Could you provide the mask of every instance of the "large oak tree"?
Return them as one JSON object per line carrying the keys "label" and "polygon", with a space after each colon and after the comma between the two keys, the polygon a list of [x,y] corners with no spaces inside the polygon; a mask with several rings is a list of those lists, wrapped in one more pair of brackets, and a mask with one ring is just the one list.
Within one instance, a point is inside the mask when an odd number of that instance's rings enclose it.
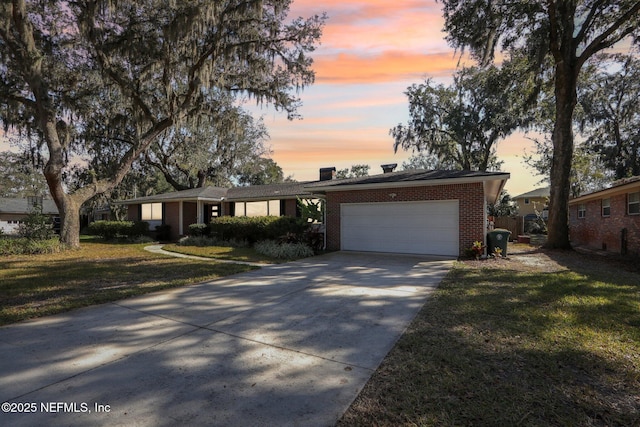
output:
{"label": "large oak tree", "polygon": [[577,97],[576,87],[580,73],[587,61],[597,53],[613,46],[626,38],[632,38],[636,43],[640,35],[640,1],[626,0],[546,0],[542,1],[512,0],[441,0],[444,5],[445,29],[449,43],[461,50],[468,49],[475,58],[485,65],[492,61],[497,49],[507,53],[518,52],[527,56],[533,73],[542,73],[549,57],[552,65],[551,70],[554,80],[555,112],[554,128],[552,133],[553,155],[550,177],[551,181],[547,246],[557,248],[570,248],[568,221],[568,203],[570,192],[570,178],[574,144],[572,126]]}
{"label": "large oak tree", "polygon": [[424,83],[411,85],[406,92],[409,102],[410,121],[406,124],[400,124],[389,130],[395,141],[393,150],[400,148],[422,152],[436,159],[438,164],[453,164],[455,169],[484,171],[499,169],[500,165],[495,155],[496,144],[526,122],[526,118],[523,114],[524,101],[535,86],[522,81],[521,62],[516,60],[506,63],[500,68],[493,66],[483,69],[476,67],[463,68],[456,72],[452,85],[435,84],[430,78]]}
{"label": "large oak tree", "polygon": [[[3,0],[0,4],[0,119],[4,126],[39,137],[47,160],[44,172],[51,194],[62,215],[61,241],[71,246],[79,246],[79,209],[84,202],[115,187],[161,134],[214,107],[208,101],[213,93],[249,94],[260,102],[270,103],[294,118],[299,102],[296,91],[312,83],[314,76],[309,55],[320,37],[324,16],[287,20],[291,0],[119,0],[60,1],[56,0]],[[103,167],[89,170],[90,182],[80,188],[69,189],[65,181],[67,171],[78,164],[94,165],[96,159],[105,161]]]}

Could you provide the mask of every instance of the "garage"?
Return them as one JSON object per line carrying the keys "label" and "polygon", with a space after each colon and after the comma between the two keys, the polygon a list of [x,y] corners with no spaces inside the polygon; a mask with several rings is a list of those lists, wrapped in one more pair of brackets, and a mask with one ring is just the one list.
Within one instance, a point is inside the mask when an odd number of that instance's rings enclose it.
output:
{"label": "garage", "polygon": [[433,255],[460,256],[477,241],[484,241],[488,226],[486,206],[496,202],[510,174],[502,172],[456,171],[438,170],[409,170],[390,172],[383,166],[384,174],[344,179],[324,179],[304,186],[308,191],[325,200],[325,247],[329,250],[367,251]]}
{"label": "garage", "polygon": [[458,256],[459,252],[459,200],[438,200],[430,201],[376,203],[344,203],[340,204],[341,246],[342,250],[385,252]]}

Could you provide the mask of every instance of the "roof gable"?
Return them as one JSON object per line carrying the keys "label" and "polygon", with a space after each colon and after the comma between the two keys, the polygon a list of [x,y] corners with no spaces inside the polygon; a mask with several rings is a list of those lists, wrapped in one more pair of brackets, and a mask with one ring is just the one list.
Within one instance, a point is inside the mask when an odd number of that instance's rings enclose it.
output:
{"label": "roof gable", "polygon": [[513,197],[513,199],[524,198],[541,197],[539,198],[545,197],[549,197],[550,195],[550,187],[544,187],[546,188],[541,188],[530,191]]}

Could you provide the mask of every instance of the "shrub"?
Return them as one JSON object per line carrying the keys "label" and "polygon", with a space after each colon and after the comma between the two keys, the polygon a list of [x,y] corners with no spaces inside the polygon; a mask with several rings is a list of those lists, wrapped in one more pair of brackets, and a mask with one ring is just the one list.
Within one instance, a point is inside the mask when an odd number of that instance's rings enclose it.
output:
{"label": "shrub", "polygon": [[195,236],[193,237],[202,236],[208,236],[210,230],[209,225],[205,224],[190,224],[189,227],[189,236]]}
{"label": "shrub", "polygon": [[271,257],[281,259],[296,259],[309,257],[314,255],[314,251],[308,246],[302,243],[279,243],[272,240],[260,241],[254,245],[254,249],[259,253]]}
{"label": "shrub", "polygon": [[47,254],[61,252],[64,248],[57,238],[55,238],[44,240],[43,239],[37,240],[22,237],[20,238],[0,238],[0,255],[24,255]]}
{"label": "shrub", "polygon": [[48,216],[43,214],[41,207],[35,207],[20,225],[18,231],[19,236],[22,237],[34,240],[46,240],[51,239],[55,236],[51,220]]}
{"label": "shrub", "polygon": [[88,230],[89,234],[99,236],[106,240],[112,240],[118,238],[134,238],[147,235],[149,231],[149,225],[147,222],[119,221],[95,221],[89,225]]}
{"label": "shrub", "polygon": [[196,246],[200,247],[211,246],[215,246],[217,243],[215,239],[205,236],[201,235],[195,236],[196,235],[192,235],[181,238],[177,245],[184,246]]}
{"label": "shrub", "polygon": [[286,216],[278,217],[272,216],[250,217],[234,217],[224,216],[216,218],[209,224],[210,232],[210,236],[223,240],[228,240],[232,239],[249,242],[251,244],[264,240],[276,240],[290,232],[301,237],[308,228],[310,226],[300,219]]}

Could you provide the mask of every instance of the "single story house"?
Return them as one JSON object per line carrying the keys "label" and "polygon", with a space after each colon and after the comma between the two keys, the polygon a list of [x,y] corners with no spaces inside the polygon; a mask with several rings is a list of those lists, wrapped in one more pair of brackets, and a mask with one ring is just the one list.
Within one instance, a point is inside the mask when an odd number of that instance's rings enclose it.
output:
{"label": "single story house", "polygon": [[148,221],[152,230],[158,225],[170,225],[171,240],[176,240],[187,233],[189,225],[196,224],[208,223],[214,218],[220,216],[261,216],[265,215],[280,216],[299,216],[297,198],[314,198],[314,194],[304,188],[309,182],[292,182],[288,183],[229,188],[213,187],[205,187],[143,197],[120,202],[128,206],[127,219],[132,220]]}
{"label": "single story house", "polygon": [[550,187],[546,187],[533,190],[514,197],[512,199],[516,204],[518,208],[518,215],[525,217],[528,215],[536,215],[536,211],[540,212],[544,216],[545,212],[544,210],[548,205],[550,194]]}
{"label": "single story house", "polygon": [[53,219],[59,215],[58,209],[53,200],[44,199],[41,197],[30,197],[28,198],[0,198],[0,229],[4,233],[9,234],[13,234],[17,233],[20,223],[31,213],[38,207],[42,207],[42,213],[49,216]]}
{"label": "single story house", "polygon": [[129,219],[147,221],[171,225],[174,239],[185,234],[189,223],[207,223],[212,217],[223,215],[245,216],[262,215],[299,215],[296,200],[300,198],[322,198],[326,200],[325,219],[326,247],[330,250],[342,250],[388,252],[459,256],[476,241],[485,239],[487,228],[486,205],[496,201],[510,175],[502,172],[440,171],[417,170],[393,172],[387,164],[383,174],[349,179],[335,179],[335,168],[322,168],[319,181],[230,188],[208,187],[146,197],[124,201],[129,207]]}
{"label": "single story house", "polygon": [[632,178],[617,181],[609,188],[574,198],[569,201],[569,221],[571,242],[575,245],[622,254],[640,256],[640,175]]}

